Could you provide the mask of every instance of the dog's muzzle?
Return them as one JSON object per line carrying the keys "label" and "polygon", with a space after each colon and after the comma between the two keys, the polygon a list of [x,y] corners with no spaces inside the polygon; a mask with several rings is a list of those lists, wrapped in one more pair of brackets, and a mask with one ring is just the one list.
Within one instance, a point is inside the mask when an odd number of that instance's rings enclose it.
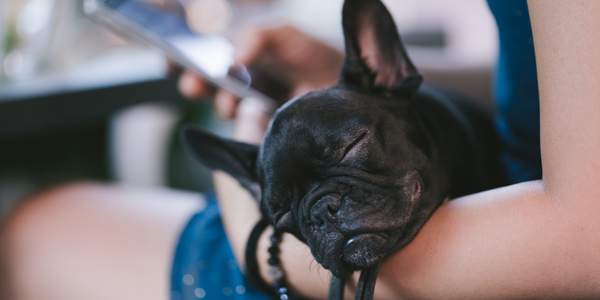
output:
{"label": "dog's muzzle", "polygon": [[[378,264],[388,253],[391,246],[397,239],[393,237],[394,228],[382,228],[381,222],[375,223],[371,220],[384,218],[374,208],[379,207],[386,197],[380,193],[374,192],[373,189],[366,190],[362,183],[342,182],[337,181],[323,184],[305,197],[303,206],[305,214],[300,217],[302,234],[309,245],[316,260],[338,277],[342,277],[354,271],[372,267]],[[368,211],[372,209],[376,211]]]}

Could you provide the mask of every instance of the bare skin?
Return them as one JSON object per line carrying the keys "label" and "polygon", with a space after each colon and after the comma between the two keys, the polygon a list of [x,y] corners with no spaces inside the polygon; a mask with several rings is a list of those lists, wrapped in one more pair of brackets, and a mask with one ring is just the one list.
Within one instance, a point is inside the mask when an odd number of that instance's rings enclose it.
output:
{"label": "bare skin", "polygon": [[[529,0],[529,7],[535,42],[540,94],[543,180],[518,184],[456,199],[441,205],[410,245],[384,261],[378,280],[375,297],[379,299],[595,299],[600,298],[600,257],[597,253],[600,248],[600,183],[600,101],[600,57],[597,53],[600,43],[597,36],[600,31],[600,1],[551,1]],[[68,205],[59,205],[64,197],[89,199],[89,192],[111,188],[84,185],[67,187],[43,194],[15,214],[0,237],[3,263],[10,262],[9,275],[18,299],[39,299],[43,292],[49,300],[48,291],[65,293],[77,288],[76,282],[88,287],[86,297],[80,295],[71,299],[88,299],[89,291],[102,291],[93,278],[61,275],[64,268],[50,265],[57,257],[70,265],[71,256],[61,252],[80,245],[77,240],[67,239],[61,240],[67,247],[58,251],[41,251],[54,243],[62,229],[76,230],[76,226],[61,227],[58,231],[42,231],[62,224],[47,218],[58,213],[58,220],[74,218]],[[226,228],[234,253],[240,262],[249,231],[259,217],[254,199],[228,175],[216,172],[215,181]],[[329,274],[315,263],[306,247],[288,234],[282,244],[282,264],[294,290],[306,296],[319,299],[326,298]],[[169,225],[155,232],[156,241],[149,240],[133,248],[157,242],[174,244],[176,233],[194,209],[185,205],[163,219]],[[246,142],[259,142],[267,116],[252,111],[239,114],[237,137],[244,137]],[[168,274],[166,252],[157,250],[153,258],[162,265],[149,271],[147,283],[155,283],[156,289],[145,299],[155,297],[166,284],[156,282]],[[259,244],[259,260],[264,277],[268,280],[266,257],[268,244],[266,231]],[[102,288],[123,283],[108,277],[120,268],[101,268],[107,279]],[[120,253],[115,247],[114,252],[100,252],[95,255],[105,255],[108,267],[113,254],[117,258],[140,253]],[[138,289],[135,298],[143,294],[149,285],[136,284],[134,267],[130,287]],[[123,199],[121,191],[98,193],[102,198]],[[90,218],[84,218],[78,224],[98,225]],[[103,238],[106,232],[94,232],[94,240]],[[156,203],[172,201],[165,193]],[[36,272],[35,280],[19,279]],[[131,210],[129,218],[143,211]],[[118,211],[111,211],[104,215],[111,216]],[[55,296],[58,300],[71,298]]]}
{"label": "bare skin", "polygon": [[169,294],[169,278],[171,270],[173,252],[183,226],[193,213],[201,209],[201,202],[197,194],[183,193],[160,189],[143,189],[95,183],[77,183],[46,191],[27,200],[7,221],[0,232],[0,262],[5,273],[6,287],[0,290],[0,298],[13,300],[38,299],[74,300],[81,299],[167,299]]}

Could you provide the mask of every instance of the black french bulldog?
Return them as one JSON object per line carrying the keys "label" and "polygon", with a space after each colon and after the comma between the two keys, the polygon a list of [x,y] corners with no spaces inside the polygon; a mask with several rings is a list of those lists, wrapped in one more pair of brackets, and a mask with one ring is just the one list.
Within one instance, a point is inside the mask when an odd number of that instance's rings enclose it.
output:
{"label": "black french bulldog", "polygon": [[291,233],[308,244],[316,260],[340,279],[338,283],[356,270],[367,270],[369,275],[361,276],[357,298],[371,298],[378,268],[383,258],[407,245],[443,200],[500,186],[504,180],[497,160],[499,145],[490,117],[472,104],[452,94],[421,85],[422,77],[407,56],[391,16],[380,0],[346,0],[343,9],[343,24],[347,55],[339,83],[331,87],[313,91],[289,101],[275,113],[262,147],[224,140],[199,129],[190,128],[183,132],[188,144],[197,157],[210,168],[223,170],[235,177],[259,202],[263,214],[277,229]]}

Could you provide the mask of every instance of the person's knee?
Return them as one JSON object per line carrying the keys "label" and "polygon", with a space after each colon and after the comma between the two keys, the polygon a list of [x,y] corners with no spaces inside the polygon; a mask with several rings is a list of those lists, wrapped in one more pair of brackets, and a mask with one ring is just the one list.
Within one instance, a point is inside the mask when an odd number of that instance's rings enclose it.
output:
{"label": "person's knee", "polygon": [[0,228],[0,292],[0,298],[5,299],[10,296],[5,294],[16,289],[25,281],[33,263],[43,261],[47,255],[51,255],[48,251],[51,244],[55,242],[56,235],[63,231],[72,209],[64,209],[69,207],[73,208],[79,200],[83,199],[94,190],[98,190],[103,185],[95,183],[86,183],[80,182],[57,187],[37,194],[25,200],[9,215]]}
{"label": "person's knee", "polygon": [[13,245],[25,243],[32,243],[45,240],[41,235],[59,225],[56,221],[64,218],[70,212],[64,207],[73,207],[79,201],[87,198],[92,191],[101,188],[103,184],[86,182],[79,182],[57,187],[37,194],[32,196],[15,209],[3,224],[0,233],[0,246]]}
{"label": "person's knee", "polygon": [[[194,193],[152,188],[138,188],[118,185],[91,183],[77,183],[55,188],[33,196],[18,207],[6,222],[0,232],[0,261],[4,263],[11,290],[21,299],[39,299],[43,294],[45,299],[64,299],[65,286],[72,299],[81,299],[92,290],[101,294],[111,292],[109,299],[120,299],[117,294],[128,295],[132,294],[147,295],[150,300],[167,294],[168,286],[164,279],[170,268],[173,249],[182,228],[193,213],[201,209],[200,195]],[[1,294],[0,299],[12,299]],[[49,297],[48,293],[53,294],[55,298]]]}
{"label": "person's knee", "polygon": [[36,194],[25,200],[15,209],[3,224],[0,233],[0,245],[10,245],[16,243],[21,243],[25,240],[38,240],[36,238],[42,228],[49,229],[47,228],[53,224],[52,220],[59,218],[56,214],[61,212],[60,208],[67,203],[83,197],[91,189],[95,189],[99,184],[83,182],[61,186]]}
{"label": "person's knee", "polygon": [[44,248],[44,244],[52,239],[52,232],[59,232],[73,211],[78,206],[77,203],[87,198],[95,190],[101,189],[103,185],[98,183],[80,182],[57,187],[37,194],[27,199],[11,213],[0,229],[0,254],[5,260],[8,255],[8,260],[11,262],[14,255],[24,255],[36,253],[34,249]]}

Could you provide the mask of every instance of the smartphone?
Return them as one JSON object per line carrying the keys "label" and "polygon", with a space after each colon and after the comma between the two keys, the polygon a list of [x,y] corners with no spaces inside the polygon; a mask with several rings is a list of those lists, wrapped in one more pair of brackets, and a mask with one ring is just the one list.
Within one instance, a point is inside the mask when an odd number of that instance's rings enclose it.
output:
{"label": "smartphone", "polygon": [[162,50],[167,57],[184,67],[191,70],[218,87],[226,90],[241,98],[252,97],[263,100],[273,112],[281,103],[285,102],[289,90],[280,81],[235,63],[233,58],[235,49],[229,41],[220,35],[203,35],[193,32],[188,26],[184,16],[180,13],[168,12],[135,0],[84,0],[84,10],[86,14],[116,32]]}

